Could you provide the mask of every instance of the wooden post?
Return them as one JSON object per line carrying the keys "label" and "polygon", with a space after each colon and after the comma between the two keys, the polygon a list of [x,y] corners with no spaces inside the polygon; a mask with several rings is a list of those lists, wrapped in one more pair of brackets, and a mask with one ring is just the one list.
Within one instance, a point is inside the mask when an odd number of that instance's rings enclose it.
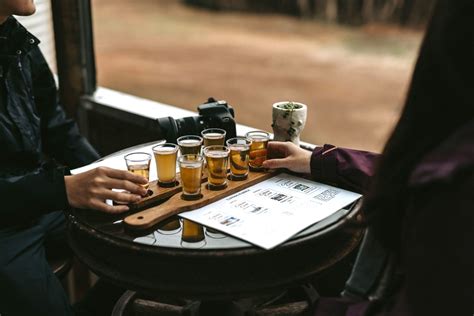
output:
{"label": "wooden post", "polygon": [[[89,0],[52,0],[53,21],[55,37],[57,65],[58,71],[60,101],[66,112],[69,117],[76,118],[81,96],[94,93],[96,87],[94,54],[92,36],[92,21]],[[73,302],[81,299],[91,286],[90,273],[88,269],[82,264],[76,262],[73,266],[73,283],[69,289],[72,296]]]}
{"label": "wooden post", "polygon": [[92,94],[96,88],[95,66],[92,33],[92,22],[90,4],[90,0],[52,0],[53,20],[55,34],[56,50],[60,95],[60,100],[67,113],[71,117],[76,118],[79,104],[80,97],[86,94]]}

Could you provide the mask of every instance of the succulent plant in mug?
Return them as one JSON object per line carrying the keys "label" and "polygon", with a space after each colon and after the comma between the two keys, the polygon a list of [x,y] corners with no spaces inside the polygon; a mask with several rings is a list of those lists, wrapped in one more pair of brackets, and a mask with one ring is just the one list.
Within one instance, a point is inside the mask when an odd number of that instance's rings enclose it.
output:
{"label": "succulent plant in mug", "polygon": [[290,141],[298,145],[299,145],[299,136],[305,125],[307,113],[307,105],[298,102],[286,101],[273,103],[272,116],[272,126],[274,133],[274,140],[281,141]]}

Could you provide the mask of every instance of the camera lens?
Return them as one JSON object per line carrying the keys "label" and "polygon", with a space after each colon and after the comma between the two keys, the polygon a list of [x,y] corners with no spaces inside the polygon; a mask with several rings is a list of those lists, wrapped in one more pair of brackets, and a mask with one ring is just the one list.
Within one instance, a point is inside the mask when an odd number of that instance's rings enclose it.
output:
{"label": "camera lens", "polygon": [[178,136],[178,130],[176,122],[172,117],[162,117],[164,118],[159,118],[157,119],[158,125],[158,137],[163,138],[167,140],[167,142],[175,142]]}
{"label": "camera lens", "polygon": [[207,128],[220,128],[226,130],[228,139],[236,136],[236,128],[234,118],[234,113],[232,107],[228,106],[225,101],[216,101],[212,99],[213,102],[203,104],[198,106],[199,116],[193,116],[176,119],[169,117],[157,118],[158,128],[158,137],[164,138],[167,142],[176,143],[178,137],[186,135],[200,135],[201,131]]}
{"label": "camera lens", "polygon": [[201,126],[201,117],[199,116],[194,116],[190,117],[186,117],[178,119],[176,119],[177,131],[178,138],[179,136],[188,135],[199,135],[202,129]]}

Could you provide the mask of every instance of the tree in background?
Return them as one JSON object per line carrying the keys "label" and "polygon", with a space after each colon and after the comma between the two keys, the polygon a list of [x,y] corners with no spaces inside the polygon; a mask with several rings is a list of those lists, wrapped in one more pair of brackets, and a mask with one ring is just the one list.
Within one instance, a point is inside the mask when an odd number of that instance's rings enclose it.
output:
{"label": "tree in background", "polygon": [[359,25],[371,22],[393,23],[403,25],[418,26],[426,23],[432,11],[436,0],[257,0],[184,0],[185,3],[217,10],[234,10],[267,13],[280,13],[298,16],[311,19],[317,19],[346,24]]}

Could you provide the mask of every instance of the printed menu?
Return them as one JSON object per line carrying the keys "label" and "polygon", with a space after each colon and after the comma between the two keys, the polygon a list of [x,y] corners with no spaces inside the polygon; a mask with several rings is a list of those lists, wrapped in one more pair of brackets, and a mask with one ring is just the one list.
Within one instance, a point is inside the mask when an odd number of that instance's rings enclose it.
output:
{"label": "printed menu", "polygon": [[209,227],[216,229],[225,233],[266,249],[270,249],[284,242],[299,232],[333,214],[339,210],[361,198],[360,194],[338,188],[291,175],[283,173],[278,175],[197,210],[181,213],[180,216]]}

